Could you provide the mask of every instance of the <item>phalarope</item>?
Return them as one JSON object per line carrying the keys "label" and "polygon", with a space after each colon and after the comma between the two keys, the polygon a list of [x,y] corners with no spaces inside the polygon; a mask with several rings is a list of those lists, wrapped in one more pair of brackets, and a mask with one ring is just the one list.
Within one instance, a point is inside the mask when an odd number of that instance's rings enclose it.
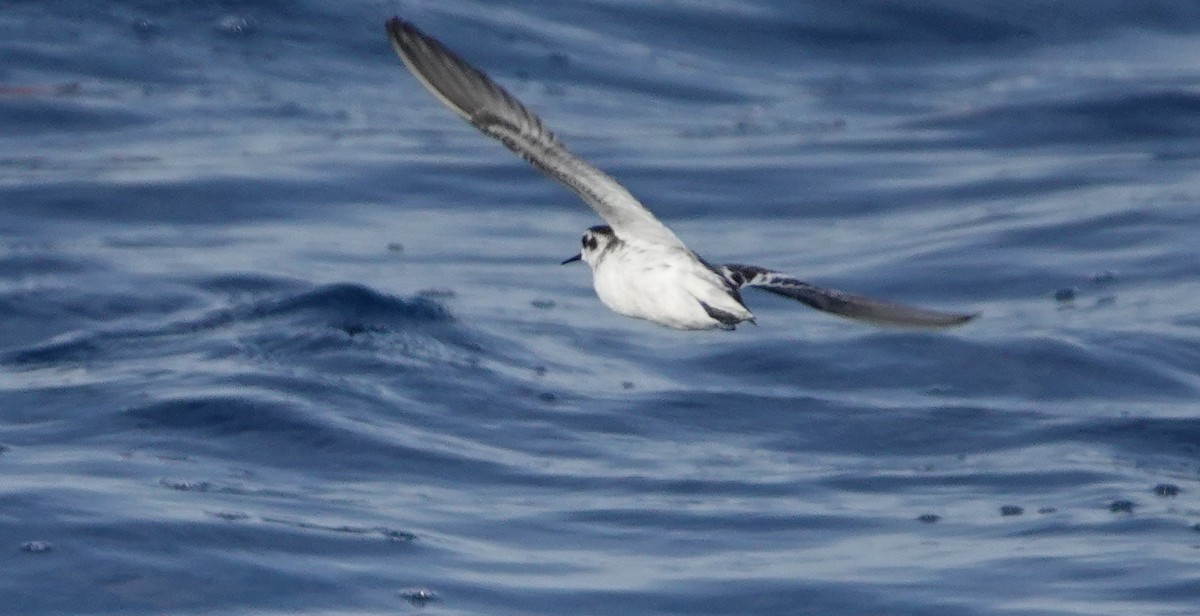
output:
{"label": "phalarope", "polygon": [[582,236],[580,253],[562,262],[584,261],[592,269],[594,290],[603,303],[617,313],[684,330],[733,329],[741,322],[754,322],[754,316],[744,304],[739,289],[751,286],[800,301],[808,306],[840,316],[887,326],[938,328],[963,324],[976,314],[943,312],[907,306],[815,286],[782,273],[754,266],[734,264],[712,265],[700,258],[613,178],[568,151],[536,115],[494,81],[433,38],[396,16],[385,24],[393,48],[418,81],[444,105],[485,134],[501,142],[519,156],[572,190],[608,224],[590,227]]}

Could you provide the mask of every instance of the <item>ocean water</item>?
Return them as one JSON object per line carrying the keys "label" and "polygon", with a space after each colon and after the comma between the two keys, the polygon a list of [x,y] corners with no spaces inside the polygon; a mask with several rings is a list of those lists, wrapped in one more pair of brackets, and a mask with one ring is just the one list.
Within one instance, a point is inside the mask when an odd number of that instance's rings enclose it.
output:
{"label": "ocean water", "polygon": [[[87,614],[1190,615],[1200,613],[1200,41],[1200,5],[1190,1],[712,0],[217,2],[6,0],[0,8],[0,614]],[[982,311],[980,320],[950,332],[894,331],[836,319],[763,294],[746,294],[759,323],[730,332],[677,332],[611,314],[593,295],[585,266],[558,266],[597,218],[573,196],[452,116],[409,77],[386,43],[382,23],[395,13],[412,20],[492,75],[537,111],[573,149],[617,177],[707,259],[766,265],[827,286],[939,308]]]}

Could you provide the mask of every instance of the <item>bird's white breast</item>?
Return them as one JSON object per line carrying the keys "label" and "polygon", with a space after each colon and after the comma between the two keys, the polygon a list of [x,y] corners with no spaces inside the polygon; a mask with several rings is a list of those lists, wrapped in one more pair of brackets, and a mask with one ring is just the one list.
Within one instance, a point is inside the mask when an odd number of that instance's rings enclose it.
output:
{"label": "bird's white breast", "polygon": [[700,302],[745,319],[752,319],[752,314],[729,294],[722,279],[685,250],[671,247],[623,243],[608,250],[593,268],[593,282],[596,293],[604,304],[619,314],[648,320],[677,329],[711,329],[720,325],[704,308]]}

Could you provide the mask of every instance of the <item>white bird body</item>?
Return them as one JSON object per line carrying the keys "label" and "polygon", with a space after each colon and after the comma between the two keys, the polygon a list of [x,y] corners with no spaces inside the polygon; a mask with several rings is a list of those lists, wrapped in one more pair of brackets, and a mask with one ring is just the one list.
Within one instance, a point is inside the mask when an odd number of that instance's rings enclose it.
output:
{"label": "white bird body", "polygon": [[[586,237],[582,258],[593,269],[593,286],[602,303],[618,314],[644,319],[677,329],[696,330],[722,327],[722,322],[712,316],[713,311],[728,314],[739,321],[753,321],[753,315],[742,303],[736,292],[732,293],[726,280],[699,260],[686,248],[634,241],[615,240],[595,250],[588,250]],[[588,232],[598,235],[595,227]]]}
{"label": "white bird body", "polygon": [[699,257],[612,177],[571,153],[533,112],[476,68],[409,23],[395,16],[385,25],[394,50],[420,83],[449,109],[576,193],[608,223],[589,228],[582,237],[580,254],[562,263],[583,260],[592,268],[595,293],[606,306],[618,313],[682,330],[733,329],[740,323],[755,320],[742,301],[739,289],[749,286],[786,296],[828,313],[883,325],[911,327],[946,327],[965,323],[976,315],[916,308],[818,287],[783,274],[754,266],[731,264],[712,266]]}

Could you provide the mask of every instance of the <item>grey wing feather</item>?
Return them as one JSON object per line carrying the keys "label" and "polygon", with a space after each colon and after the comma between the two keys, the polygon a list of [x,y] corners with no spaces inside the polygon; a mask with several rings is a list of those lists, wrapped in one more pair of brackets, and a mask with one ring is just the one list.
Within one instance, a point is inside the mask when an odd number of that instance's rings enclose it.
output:
{"label": "grey wing feather", "polygon": [[788,275],[754,266],[728,264],[721,267],[719,271],[732,286],[739,288],[747,286],[760,288],[766,291],[796,300],[816,309],[847,318],[888,326],[928,328],[939,328],[960,325],[975,318],[978,313],[957,313],[929,310],[871,298],[820,287],[798,280]]}
{"label": "grey wing feather", "polygon": [[569,152],[537,116],[486,75],[470,65],[439,42],[398,17],[393,17],[385,26],[394,50],[420,83],[442,103],[484,133],[498,140],[531,164],[567,186],[598,213],[623,240],[638,239],[666,245],[683,247],[682,242],[623,187],[608,175]]}

